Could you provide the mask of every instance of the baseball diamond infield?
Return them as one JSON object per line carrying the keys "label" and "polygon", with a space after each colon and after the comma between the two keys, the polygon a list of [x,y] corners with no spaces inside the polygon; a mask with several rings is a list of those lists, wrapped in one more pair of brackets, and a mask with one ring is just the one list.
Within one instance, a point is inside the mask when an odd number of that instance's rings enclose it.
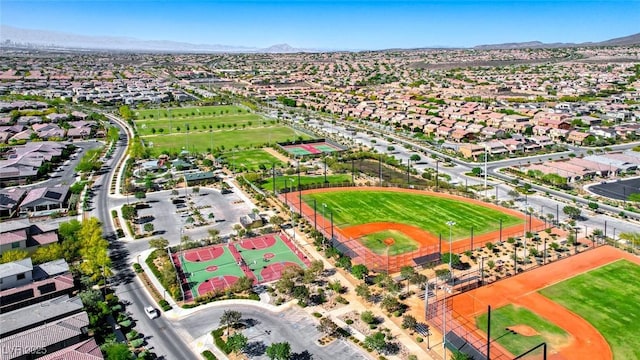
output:
{"label": "baseball diamond infield", "polygon": [[[456,253],[483,246],[487,242],[493,242],[513,236],[522,236],[525,229],[534,231],[541,230],[545,223],[533,217],[530,221],[520,212],[477,200],[445,193],[396,188],[378,187],[363,187],[361,188],[330,188],[301,191],[301,201],[297,192],[281,195],[285,202],[296,208],[302,207],[302,212],[305,217],[330,239],[332,234],[339,242],[346,245],[350,250],[349,254],[355,262],[366,263],[371,269],[376,269],[376,264],[386,264],[386,269],[396,270],[405,265],[413,265],[412,260],[421,256],[448,251],[449,229],[445,222],[451,220],[457,223],[452,229],[452,251]],[[383,255],[387,252],[386,246],[378,241],[376,233],[389,231],[399,233],[395,243],[388,248],[389,256]],[[331,229],[331,213],[335,226]],[[316,200],[316,210],[314,214],[313,205]]]}
{"label": "baseball diamond infield", "polygon": [[[623,258],[630,263],[640,265],[640,258],[609,246],[603,246],[571,257],[566,258],[537,269],[448,298],[447,332],[453,327],[458,327],[458,331],[465,332],[476,338],[484,340],[475,345],[482,347],[486,342],[486,329],[479,330],[475,324],[476,318],[486,315],[487,306],[491,305],[493,309],[499,309],[509,305],[526,309],[545,321],[553,324],[569,334],[568,341],[558,342],[554,348],[552,339],[551,344],[550,358],[561,359],[612,359],[615,352],[620,360],[638,352],[627,347],[633,347],[636,342],[629,342],[621,345],[621,340],[628,336],[634,336],[633,331],[637,326],[623,326],[614,330],[604,328],[602,318],[625,317],[637,317],[637,312],[627,311],[623,314],[619,313],[620,309],[628,309],[637,306],[637,295],[631,295],[626,299],[619,299],[623,304],[617,305],[611,301],[607,295],[597,296],[593,293],[601,290],[595,285],[581,301],[584,308],[570,307],[572,294],[567,295],[567,288],[577,287],[571,283],[582,276],[597,276],[592,269],[605,269]],[[513,358],[494,340],[491,346],[492,359],[502,359]],[[440,328],[442,313],[431,317],[429,321]],[[492,331],[492,340],[504,333],[504,328]],[[604,334],[618,333],[618,338],[605,339]],[[606,313],[597,315],[589,315],[584,306],[592,311]],[[546,296],[555,290],[555,301]],[[560,302],[567,303],[570,309],[562,306]],[[565,287],[560,292],[556,291],[559,286]],[[580,280],[589,286],[588,280]],[[590,316],[592,323],[586,320]],[[602,329],[603,334],[595,327]]]}

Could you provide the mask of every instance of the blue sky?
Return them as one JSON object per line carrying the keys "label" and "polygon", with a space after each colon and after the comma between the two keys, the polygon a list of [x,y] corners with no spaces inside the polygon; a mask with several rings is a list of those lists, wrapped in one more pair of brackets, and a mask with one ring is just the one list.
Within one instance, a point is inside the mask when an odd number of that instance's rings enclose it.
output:
{"label": "blue sky", "polygon": [[482,44],[539,40],[545,42],[574,42],[599,41],[640,32],[640,0],[610,0],[606,1],[570,0],[541,1],[537,0],[499,0],[375,1],[353,0],[276,1],[270,0],[238,1],[174,1],[130,0],[102,1],[0,0],[0,20],[2,24],[25,28],[51,30],[88,35],[132,37],[147,40],[168,40],[199,43],[262,47],[285,42],[295,47],[325,49],[368,49],[403,48],[430,46],[471,46]]}

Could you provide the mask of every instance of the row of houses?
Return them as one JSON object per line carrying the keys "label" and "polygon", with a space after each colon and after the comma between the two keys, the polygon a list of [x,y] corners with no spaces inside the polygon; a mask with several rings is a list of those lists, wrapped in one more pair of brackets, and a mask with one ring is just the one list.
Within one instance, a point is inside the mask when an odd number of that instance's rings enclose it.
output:
{"label": "row of houses", "polygon": [[40,187],[28,189],[29,190],[18,188],[0,189],[0,218],[8,218],[20,215],[27,215],[40,212],[45,212],[60,211],[67,208],[70,195],[69,186],[60,184],[52,187]]}
{"label": "row of houses", "polygon": [[623,172],[632,172],[637,170],[640,166],[640,154],[632,151],[618,153],[611,153],[599,155],[591,155],[580,158],[573,158],[569,160],[550,161],[528,165],[518,169],[525,172],[533,171],[538,172],[544,175],[549,174],[556,174],[566,179],[568,183],[590,179],[595,177],[608,178],[614,177]]}
{"label": "row of houses", "polygon": [[61,161],[66,157],[70,155],[72,148],[70,144],[48,141],[41,142],[29,142],[21,146],[15,146],[10,148],[4,155],[5,160],[0,160],[0,186],[4,187],[8,186],[25,184],[36,179],[42,166],[46,163],[54,164]]}
{"label": "row of houses", "polygon": [[0,265],[0,352],[2,359],[13,360],[25,360],[36,359],[49,360],[72,359],[93,360],[104,359],[96,340],[89,336],[89,316],[83,309],[82,299],[74,295],[77,289],[67,263],[62,259],[34,266],[30,258]]}

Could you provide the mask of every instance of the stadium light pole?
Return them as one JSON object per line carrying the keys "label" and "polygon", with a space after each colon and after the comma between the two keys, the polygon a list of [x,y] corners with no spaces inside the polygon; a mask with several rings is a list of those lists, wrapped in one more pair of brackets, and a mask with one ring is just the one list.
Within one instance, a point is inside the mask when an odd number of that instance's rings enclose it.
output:
{"label": "stadium light pole", "polygon": [[[326,220],[325,213],[327,206],[327,204],[326,203],[322,203],[323,210],[322,211],[323,223],[323,227],[322,225],[323,232],[326,232]],[[324,249],[326,252],[326,238],[323,234],[323,241]]]}
{"label": "stadium light pole", "polygon": [[[443,305],[443,358],[446,359],[446,308],[447,292],[447,288],[445,285],[445,291]],[[449,221],[446,223],[449,227],[449,278],[453,277],[452,276],[452,227],[457,224],[453,221]]]}

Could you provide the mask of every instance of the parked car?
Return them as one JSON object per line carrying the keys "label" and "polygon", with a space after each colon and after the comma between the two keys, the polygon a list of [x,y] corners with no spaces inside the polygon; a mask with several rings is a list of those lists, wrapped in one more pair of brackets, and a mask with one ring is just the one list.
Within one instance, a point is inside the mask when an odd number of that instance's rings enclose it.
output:
{"label": "parked car", "polygon": [[158,317],[159,317],[159,315],[158,310],[151,306],[146,306],[144,309],[144,310],[146,314],[150,319],[154,319]]}

